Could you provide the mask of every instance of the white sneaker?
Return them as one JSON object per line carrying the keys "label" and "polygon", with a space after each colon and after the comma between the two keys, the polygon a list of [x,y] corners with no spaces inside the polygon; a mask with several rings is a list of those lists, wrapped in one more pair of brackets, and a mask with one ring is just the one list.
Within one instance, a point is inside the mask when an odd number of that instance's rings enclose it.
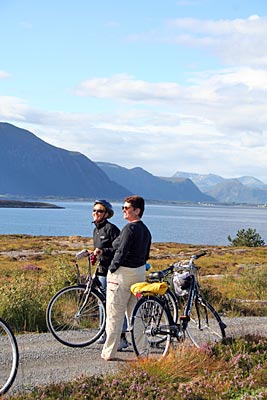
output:
{"label": "white sneaker", "polygon": [[129,347],[129,342],[128,342],[126,337],[122,337],[124,338],[120,338],[120,342],[119,343],[117,351],[118,349],[118,351],[122,351],[124,349]]}
{"label": "white sneaker", "polygon": [[106,333],[105,331],[102,335],[97,341],[98,344],[104,344],[106,340]]}

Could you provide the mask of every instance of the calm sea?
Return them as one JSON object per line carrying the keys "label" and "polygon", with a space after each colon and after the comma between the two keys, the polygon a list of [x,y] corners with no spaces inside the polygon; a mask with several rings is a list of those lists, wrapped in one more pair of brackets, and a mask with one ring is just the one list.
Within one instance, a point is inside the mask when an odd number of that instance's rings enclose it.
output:
{"label": "calm sea", "polygon": [[[216,245],[229,245],[228,235],[234,237],[239,229],[255,228],[267,245],[267,208],[245,207],[201,206],[163,205],[146,205],[143,221],[147,224],[152,234],[153,242],[175,242],[193,244]],[[92,237],[93,227],[91,215],[92,203],[84,202],[52,202],[66,208],[62,209],[44,209],[0,208],[0,234],[23,234],[57,236],[77,236]],[[113,204],[115,213],[111,221],[121,228],[125,225],[126,221],[122,218],[121,204]]]}

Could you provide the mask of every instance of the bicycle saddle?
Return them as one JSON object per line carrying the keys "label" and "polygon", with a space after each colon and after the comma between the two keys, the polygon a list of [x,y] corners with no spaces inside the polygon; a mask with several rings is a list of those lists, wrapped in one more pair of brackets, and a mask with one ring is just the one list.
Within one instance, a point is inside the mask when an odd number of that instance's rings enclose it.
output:
{"label": "bicycle saddle", "polygon": [[165,274],[164,275],[163,271],[155,271],[157,272],[153,272],[149,273],[148,278],[149,281],[160,281],[164,278]]}

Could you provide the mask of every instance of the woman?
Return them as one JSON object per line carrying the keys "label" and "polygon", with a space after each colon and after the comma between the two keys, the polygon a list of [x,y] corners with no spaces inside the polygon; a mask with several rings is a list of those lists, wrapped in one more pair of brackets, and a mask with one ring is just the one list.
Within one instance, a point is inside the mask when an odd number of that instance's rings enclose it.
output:
{"label": "woman", "polygon": [[131,285],[137,282],[145,281],[146,275],[146,269],[145,265],[149,255],[151,240],[151,236],[150,232],[146,226],[141,220],[144,210],[144,198],[137,196],[130,196],[125,199],[123,209],[124,217],[128,222],[121,231],[120,236],[112,243],[115,251],[107,276],[107,314],[106,331],[107,337],[102,352],[101,356],[104,360],[109,361],[114,360],[114,358],[120,338],[120,334],[122,327],[124,315],[126,311],[128,323],[129,324],[132,311],[136,301],[130,290]]}
{"label": "woman", "polygon": [[[95,226],[93,233],[94,253],[98,258],[99,265],[98,270],[98,276],[102,285],[106,290],[106,279],[108,268],[110,264],[114,254],[114,250],[112,246],[113,241],[119,236],[120,232],[119,228],[107,220],[114,215],[114,212],[112,206],[108,201],[104,200],[96,200],[94,203],[92,215]],[[128,347],[128,343],[126,337],[125,331],[127,330],[127,320],[125,319],[118,350],[121,350]],[[104,344],[106,337],[105,332],[98,341],[99,344]]]}

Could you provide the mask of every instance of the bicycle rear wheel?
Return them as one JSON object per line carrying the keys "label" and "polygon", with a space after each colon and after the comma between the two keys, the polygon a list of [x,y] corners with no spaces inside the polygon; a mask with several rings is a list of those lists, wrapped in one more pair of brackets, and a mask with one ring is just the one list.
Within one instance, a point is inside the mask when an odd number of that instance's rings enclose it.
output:
{"label": "bicycle rear wheel", "polygon": [[142,297],[137,303],[133,311],[131,321],[131,337],[134,350],[137,356],[141,358],[156,358],[164,357],[167,353],[170,346],[171,339],[170,332],[171,317],[168,310],[164,307],[164,303],[156,297],[152,296]]}
{"label": "bicycle rear wheel", "polygon": [[105,329],[106,316],[105,301],[103,295],[93,288],[92,288],[88,298],[88,294],[85,293],[86,285],[78,285],[64,288],[55,294],[47,307],[46,320],[48,328],[56,339],[63,344],[72,347],[85,347],[95,342],[103,333]]}
{"label": "bicycle rear wheel", "polygon": [[7,392],[13,383],[15,379],[17,372],[19,360],[19,355],[17,343],[16,339],[13,333],[5,321],[0,318],[0,395],[1,395]]}
{"label": "bicycle rear wheel", "polygon": [[174,324],[178,322],[179,310],[179,305],[178,300],[175,294],[168,288],[165,294],[164,295],[167,299],[169,310],[172,316]]}
{"label": "bicycle rear wheel", "polygon": [[226,325],[222,321],[219,315],[213,307],[204,299],[198,297],[192,307],[190,316],[190,320],[187,327],[186,331],[189,337],[192,342],[196,347],[200,347],[218,342],[225,338],[225,331]]}

